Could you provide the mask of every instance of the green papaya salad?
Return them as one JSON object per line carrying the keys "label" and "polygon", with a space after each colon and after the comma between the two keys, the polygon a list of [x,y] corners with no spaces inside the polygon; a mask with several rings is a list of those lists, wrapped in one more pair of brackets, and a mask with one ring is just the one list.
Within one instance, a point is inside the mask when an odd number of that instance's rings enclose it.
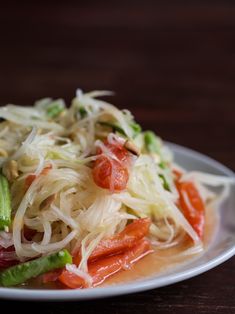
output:
{"label": "green papaya salad", "polygon": [[0,286],[6,287],[17,286],[28,283],[35,277],[45,286],[48,282],[54,282],[65,288],[78,289],[96,287],[118,272],[126,271],[141,259],[157,250],[167,250],[187,240],[190,245],[181,253],[187,255],[201,253],[204,248],[205,215],[208,204],[222,195],[212,191],[214,187],[220,187],[225,190],[235,181],[229,178],[196,171],[188,171],[176,164],[172,152],[153,131],[143,130],[128,110],[122,110],[99,98],[112,95],[106,91],[95,91],[87,93],[78,90],[70,106],[66,106],[65,100],[46,98],[36,101],[34,105],[25,107],[9,104],[0,108]]}

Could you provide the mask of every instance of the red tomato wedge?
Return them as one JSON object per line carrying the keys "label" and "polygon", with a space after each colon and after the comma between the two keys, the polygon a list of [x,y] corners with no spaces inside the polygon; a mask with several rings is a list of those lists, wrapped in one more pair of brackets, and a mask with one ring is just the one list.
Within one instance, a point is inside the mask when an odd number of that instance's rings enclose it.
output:
{"label": "red tomato wedge", "polygon": [[178,181],[176,184],[180,195],[180,206],[182,210],[184,215],[198,235],[201,239],[203,237],[205,220],[205,207],[200,195],[196,187],[193,182],[182,182]]}
{"label": "red tomato wedge", "polygon": [[[124,253],[108,257],[89,264],[88,268],[88,272],[92,279],[92,286],[94,287],[99,285],[104,282],[107,278],[120,271],[129,267],[134,263],[145,256],[153,251],[148,240],[142,239],[135,246]],[[65,285],[70,288],[74,289],[79,288],[86,288],[87,284],[85,283],[84,279],[64,269],[62,273],[59,277],[59,280]]]}
{"label": "red tomato wedge", "polygon": [[[28,189],[33,182],[37,177],[36,175],[32,174],[31,174],[27,176],[25,180],[25,185],[27,189]],[[38,175],[47,175],[50,170],[52,169],[52,165],[51,164],[47,166],[41,171],[42,172]]]}
{"label": "red tomato wedge", "polygon": [[[111,156],[112,159],[115,158],[123,165],[121,166],[127,166],[130,162],[131,161],[130,154],[126,148],[121,143],[117,142],[109,143],[108,140],[105,140],[103,144],[105,145],[105,148],[114,156]],[[97,150],[97,154],[102,154],[102,152],[101,148],[98,148]]]}
{"label": "red tomato wedge", "polygon": [[128,170],[124,167],[117,161],[104,156],[100,156],[95,162],[94,167],[92,172],[94,181],[98,186],[104,189],[107,189],[111,191],[120,191],[125,189],[129,178]]}
{"label": "red tomato wedge", "polygon": [[129,174],[128,169],[131,163],[132,158],[130,154],[126,148],[118,142],[112,144],[107,142],[107,139],[104,143],[105,147],[109,153],[108,155],[105,155],[105,151],[103,152],[99,147],[97,150],[98,157],[94,163],[93,171],[92,171],[94,182],[100,187],[112,191],[120,191],[125,189],[129,178]]}
{"label": "red tomato wedge", "polygon": [[[111,237],[104,239],[99,243],[90,256],[88,261],[93,261],[102,257],[121,253],[129,249],[135,245],[138,241],[147,235],[151,222],[150,218],[143,218],[141,219],[137,219],[125,227],[123,231]],[[74,256],[74,264],[79,265],[81,259],[80,250],[79,253]]]}

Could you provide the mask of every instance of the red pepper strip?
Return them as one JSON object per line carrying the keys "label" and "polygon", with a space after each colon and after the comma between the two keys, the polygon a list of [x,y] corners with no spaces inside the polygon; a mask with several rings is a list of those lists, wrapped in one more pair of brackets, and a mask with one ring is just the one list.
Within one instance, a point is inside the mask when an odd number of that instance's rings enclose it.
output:
{"label": "red pepper strip", "polygon": [[[97,286],[101,284],[109,277],[120,271],[129,267],[134,263],[145,256],[153,251],[150,246],[149,240],[142,239],[132,248],[126,252],[122,254],[114,255],[97,261],[89,264],[88,268],[88,272],[92,279],[92,285],[93,287]],[[75,274],[70,272],[67,270],[63,270],[62,274],[59,276],[59,280],[68,287],[73,289],[78,288],[86,288],[87,285],[83,278],[80,277]]]}

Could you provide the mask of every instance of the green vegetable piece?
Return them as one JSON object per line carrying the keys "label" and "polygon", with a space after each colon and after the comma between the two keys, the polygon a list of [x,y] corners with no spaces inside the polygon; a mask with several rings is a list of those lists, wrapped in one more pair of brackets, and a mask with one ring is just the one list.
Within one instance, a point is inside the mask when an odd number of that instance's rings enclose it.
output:
{"label": "green vegetable piece", "polygon": [[50,103],[47,108],[46,113],[47,111],[47,116],[51,118],[56,118],[60,113],[64,111],[64,104],[63,100],[59,99],[57,100],[56,100]]}
{"label": "green vegetable piece", "polygon": [[[115,132],[117,132],[125,136],[127,136],[125,132],[120,126],[115,123],[105,122],[99,122],[100,125],[104,126],[109,127]],[[141,131],[141,126],[138,124],[134,122],[129,126],[132,128],[134,135],[133,133],[133,137],[136,137]]]}
{"label": "green vegetable piece", "polygon": [[144,140],[147,151],[151,153],[158,153],[160,156],[160,142],[156,135],[151,131],[148,131],[144,132]]}
{"label": "green vegetable piece", "polygon": [[0,230],[4,230],[8,228],[10,226],[11,222],[11,196],[9,188],[9,184],[7,179],[4,175],[0,174]]}
{"label": "green vegetable piece", "polygon": [[7,287],[18,285],[23,283],[32,278],[34,278],[42,274],[55,269],[62,268],[67,264],[72,264],[72,257],[66,249],[65,249],[56,253],[46,256],[30,261],[11,267],[0,273],[0,285]]}
{"label": "green vegetable piece", "polygon": [[[160,142],[157,136],[151,131],[146,131],[144,134],[144,138],[145,146],[148,152],[150,153],[154,153],[158,154],[162,159],[161,155],[161,149]],[[159,176],[162,180],[163,185],[164,189],[170,191],[170,187],[164,175],[160,174]],[[163,160],[161,160],[159,164],[159,167],[163,169],[167,169],[167,165],[166,164]]]}
{"label": "green vegetable piece", "polygon": [[163,176],[165,175],[160,174],[159,176],[162,180],[163,181],[163,185],[164,189],[170,191],[170,187],[165,177]]}
{"label": "green vegetable piece", "polygon": [[159,167],[163,169],[166,169],[167,167],[166,163],[163,161],[162,160],[159,164]]}
{"label": "green vegetable piece", "polygon": [[87,116],[87,112],[85,108],[82,106],[79,107],[79,112],[82,119],[86,117]]}
{"label": "green vegetable piece", "polygon": [[141,133],[142,129],[140,125],[138,123],[134,122],[131,124],[131,127],[134,132],[134,137],[135,137],[139,134]]}
{"label": "green vegetable piece", "polygon": [[[168,190],[169,191],[170,191],[170,187],[164,175],[160,174],[159,176],[162,180],[163,181],[163,185],[164,189]],[[167,166],[165,162],[163,161],[162,160],[159,164],[159,167],[164,170],[165,169],[167,169]]]}

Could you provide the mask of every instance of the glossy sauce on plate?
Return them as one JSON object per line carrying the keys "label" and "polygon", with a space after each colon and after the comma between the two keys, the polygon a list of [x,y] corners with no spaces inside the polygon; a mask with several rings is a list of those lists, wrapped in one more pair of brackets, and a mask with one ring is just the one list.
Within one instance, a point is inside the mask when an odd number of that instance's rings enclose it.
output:
{"label": "glossy sauce on plate", "polygon": [[[130,269],[121,271],[106,280],[101,286],[107,286],[131,282],[131,281],[144,279],[151,276],[157,276],[177,268],[188,263],[196,258],[199,258],[201,254],[205,253],[205,251],[210,244],[212,242],[219,224],[219,220],[217,212],[214,208],[207,208],[206,211],[205,227],[205,231],[203,241],[204,249],[202,253],[184,256],[182,253],[193,245],[191,241],[188,237],[185,237],[185,241],[174,247],[166,249],[155,249],[153,253],[150,254],[134,264]],[[31,289],[65,289],[63,285],[59,283],[53,283],[41,284],[41,278],[37,278],[33,280],[22,286],[22,288]]]}

